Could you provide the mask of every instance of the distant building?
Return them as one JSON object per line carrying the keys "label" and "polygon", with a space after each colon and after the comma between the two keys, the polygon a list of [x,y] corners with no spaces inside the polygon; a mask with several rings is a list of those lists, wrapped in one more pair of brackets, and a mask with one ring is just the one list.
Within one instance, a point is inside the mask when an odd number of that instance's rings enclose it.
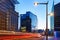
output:
{"label": "distant building", "polygon": [[37,23],[38,19],[37,21],[37,16],[32,13],[33,12],[31,12],[29,11],[25,13],[30,16],[31,20],[31,24],[32,30],[36,29],[34,28],[37,27]]}
{"label": "distant building", "polygon": [[21,24],[20,31],[23,32],[31,32],[31,20],[29,16],[30,15],[23,14],[21,17]]}
{"label": "distant building", "polygon": [[16,0],[0,0],[0,30],[2,30],[13,31],[17,31],[18,29],[18,14],[15,10],[15,4],[18,4],[18,1]]}
{"label": "distant building", "polygon": [[21,21],[20,20],[21,24],[20,22],[21,25],[20,30],[22,28],[23,30],[22,26],[27,27],[25,28],[26,30],[25,31],[31,32],[33,27],[34,28],[35,28],[37,24],[37,19],[36,15],[35,15],[29,11],[27,12],[25,13],[27,14],[22,14],[20,15],[21,19],[20,17]]}
{"label": "distant building", "polygon": [[55,5],[54,8],[54,31],[55,37],[60,37],[60,3],[59,3]]}
{"label": "distant building", "polygon": [[54,30],[54,16],[51,16],[50,19],[51,22],[50,23],[51,30]]}
{"label": "distant building", "polygon": [[37,33],[43,33],[45,31],[41,29],[39,29],[35,31],[37,31]]}
{"label": "distant building", "polygon": [[54,5],[54,1],[53,1],[51,13],[53,14],[51,17],[50,15],[50,30],[53,31],[54,29]]}

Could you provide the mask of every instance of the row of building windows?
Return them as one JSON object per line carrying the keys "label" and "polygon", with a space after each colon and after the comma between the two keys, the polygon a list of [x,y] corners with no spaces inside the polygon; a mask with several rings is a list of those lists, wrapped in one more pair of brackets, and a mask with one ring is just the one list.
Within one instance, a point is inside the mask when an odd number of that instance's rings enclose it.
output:
{"label": "row of building windows", "polygon": [[9,3],[11,2],[7,0],[6,2],[4,1],[3,0],[0,4],[0,8],[7,10],[9,9],[10,11],[10,9],[13,10],[15,9],[14,5],[11,4],[13,3]]}
{"label": "row of building windows", "polygon": [[0,30],[9,30],[16,31],[17,28],[18,30],[18,14],[15,10],[14,4],[9,0],[1,0],[0,3]]}
{"label": "row of building windows", "polygon": [[[6,18],[1,15],[0,16],[0,30],[6,30]],[[0,14],[1,14],[1,13],[0,12]]]}

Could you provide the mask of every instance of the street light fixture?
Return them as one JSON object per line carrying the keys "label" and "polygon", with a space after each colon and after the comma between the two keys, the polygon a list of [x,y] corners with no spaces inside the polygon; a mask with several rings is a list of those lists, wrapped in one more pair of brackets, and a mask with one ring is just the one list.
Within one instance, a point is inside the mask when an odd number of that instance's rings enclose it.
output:
{"label": "street light fixture", "polygon": [[34,5],[37,6],[38,4],[38,2],[35,2]]}
{"label": "street light fixture", "polygon": [[47,15],[51,16],[53,16],[55,15],[51,12],[51,13]]}
{"label": "street light fixture", "polygon": [[46,5],[46,40],[48,40],[48,2],[46,3],[40,3],[36,2],[33,4],[37,6],[38,4],[42,4]]}

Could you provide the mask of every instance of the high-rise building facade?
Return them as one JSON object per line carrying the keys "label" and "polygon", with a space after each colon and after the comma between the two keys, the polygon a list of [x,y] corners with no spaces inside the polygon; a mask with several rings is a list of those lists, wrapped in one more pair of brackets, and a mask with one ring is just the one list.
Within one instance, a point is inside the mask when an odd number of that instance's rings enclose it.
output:
{"label": "high-rise building facade", "polygon": [[37,21],[37,16],[32,13],[33,12],[28,11],[28,12],[25,13],[30,16],[31,20],[31,26],[34,31],[35,27],[37,27],[37,23],[38,19]]}
{"label": "high-rise building facade", "polygon": [[18,14],[15,10],[15,4],[19,3],[18,2],[17,0],[0,0],[0,30],[4,30],[13,31],[17,31],[18,25]]}
{"label": "high-rise building facade", "polygon": [[51,30],[54,30],[54,16],[51,16],[50,19],[51,22],[50,23]]}
{"label": "high-rise building facade", "polygon": [[[23,29],[22,26],[25,26],[23,27],[27,30],[24,30],[30,32],[32,31],[32,28],[35,28],[37,24],[37,16],[32,13],[29,11],[27,12],[25,13],[27,14],[22,14],[21,13],[20,18],[21,16],[20,21],[21,19],[20,24],[21,26],[20,25],[20,29]],[[28,31],[28,30],[29,30],[30,31]]]}
{"label": "high-rise building facade", "polygon": [[21,14],[21,21],[20,25],[21,23],[20,31],[22,32],[26,31],[24,32],[31,32],[31,17],[30,19],[29,15],[23,14]]}
{"label": "high-rise building facade", "polygon": [[51,14],[53,14],[53,15],[50,16],[50,30],[53,31],[54,31],[54,4],[54,0],[53,1],[52,7]]}
{"label": "high-rise building facade", "polygon": [[55,37],[60,37],[60,3],[59,3],[55,5],[54,8],[54,31]]}

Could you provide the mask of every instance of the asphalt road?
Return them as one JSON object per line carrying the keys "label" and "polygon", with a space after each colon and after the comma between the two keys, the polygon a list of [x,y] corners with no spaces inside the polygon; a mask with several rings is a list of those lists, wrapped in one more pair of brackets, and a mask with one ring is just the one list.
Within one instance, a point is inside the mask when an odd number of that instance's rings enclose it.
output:
{"label": "asphalt road", "polygon": [[[2,39],[5,40],[46,40],[46,37],[42,38],[10,38],[12,39],[8,38]],[[53,38],[55,37],[48,37],[48,40],[50,40],[59,40],[55,38],[55,39]],[[1,38],[0,40],[2,40]]]}
{"label": "asphalt road", "polygon": [[[54,40],[54,37],[48,37],[48,40]],[[46,37],[44,37],[44,40],[46,40]]]}

